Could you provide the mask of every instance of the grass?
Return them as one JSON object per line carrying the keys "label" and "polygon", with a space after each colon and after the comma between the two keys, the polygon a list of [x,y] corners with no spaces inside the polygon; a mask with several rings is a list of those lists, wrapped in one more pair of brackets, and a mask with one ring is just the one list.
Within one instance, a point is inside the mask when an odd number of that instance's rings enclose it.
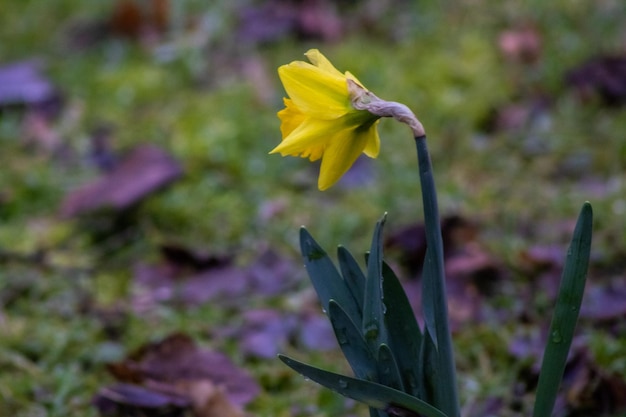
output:
{"label": "grass", "polygon": [[[321,193],[314,189],[317,169],[306,161],[266,154],[281,139],[276,115],[283,93],[274,68],[298,58],[310,47],[319,47],[342,71],[348,69],[380,97],[405,103],[415,111],[427,129],[443,213],[460,213],[481,224],[481,240],[512,269],[515,282],[524,282],[516,272],[518,250],[537,244],[565,244],[570,237],[558,230],[562,221],[574,219],[583,200],[592,200],[596,216],[593,257],[596,270],[611,270],[625,253],[626,150],[621,132],[626,130],[625,109],[605,109],[598,103],[582,103],[562,83],[567,69],[598,53],[620,50],[621,1],[500,4],[491,0],[411,6],[401,21],[389,8],[377,24],[375,37],[356,29],[334,44],[286,39],[266,45],[242,46],[233,41],[235,13],[248,2],[181,2],[181,14],[194,10],[207,43],[194,45],[178,23],[157,49],[124,39],[107,39],[80,51],[68,47],[68,29],[78,20],[98,19],[107,14],[110,5],[67,0],[6,2],[0,11],[0,62],[37,58],[43,61],[46,74],[66,97],[64,112],[52,126],[72,152],[65,158],[23,144],[22,113],[13,109],[0,113],[0,251],[0,294],[0,414],[23,416],[96,415],[89,399],[103,383],[110,380],[104,365],[140,345],[175,331],[187,331],[209,346],[226,350],[264,384],[265,392],[251,407],[256,415],[295,415],[332,415],[343,411],[343,400],[302,381],[277,361],[248,362],[238,354],[236,343],[208,338],[210,323],[236,324],[241,311],[211,306],[184,308],[160,306],[146,316],[134,313],[130,303],[133,264],[158,257],[158,246],[166,241],[219,253],[234,253],[242,264],[253,257],[261,243],[271,245],[283,255],[297,259],[298,226],[304,224],[326,248],[342,242],[355,253],[368,247],[372,224],[387,210],[390,230],[421,218],[415,160],[408,131],[394,123],[381,122],[382,151],[365,184]],[[90,132],[100,125],[113,125],[116,151],[148,140],[167,148],[183,163],[186,174],[181,182],[145,202],[136,211],[129,238],[95,241],[88,221],[60,220],[56,211],[65,192],[98,175],[84,160]],[[517,367],[506,352],[507,340],[515,333],[516,324],[495,328],[480,322],[460,333],[455,340],[464,400],[495,395],[511,398]],[[486,134],[480,128],[493,110],[512,101],[530,97],[534,91],[551,96],[552,105],[542,120],[529,128]],[[497,36],[504,28],[531,21],[542,36],[541,60],[531,67],[506,61],[497,50]],[[617,339],[584,325],[579,331],[589,335],[591,350],[605,369],[625,370]],[[284,352],[324,367],[342,367],[320,352]],[[288,301],[257,296],[248,305],[289,309]],[[260,212],[270,204],[281,208],[265,220]],[[243,70],[242,64],[256,65],[258,78]],[[362,6],[350,22],[357,29]],[[166,60],[163,43],[174,53]],[[215,61],[226,54],[227,65]]]}

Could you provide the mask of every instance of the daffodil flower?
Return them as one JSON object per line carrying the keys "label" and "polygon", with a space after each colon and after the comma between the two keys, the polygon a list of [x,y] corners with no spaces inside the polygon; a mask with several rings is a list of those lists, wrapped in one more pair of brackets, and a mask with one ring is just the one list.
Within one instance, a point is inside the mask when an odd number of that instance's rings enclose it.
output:
{"label": "daffodil flower", "polygon": [[308,158],[312,161],[322,159],[318,184],[319,190],[324,190],[336,183],[362,153],[374,158],[379,154],[380,141],[377,129],[379,117],[365,110],[358,110],[353,107],[347,81],[351,80],[362,87],[361,83],[349,72],[342,74],[315,48],[305,54],[311,63],[295,61],[278,69],[279,76],[289,97],[284,99],[285,108],[278,113],[281,123],[282,142],[270,153],[279,153],[283,156],[291,155]]}
{"label": "daffodil flower", "polygon": [[278,113],[281,123],[282,142],[269,153],[308,158],[312,161],[322,159],[318,184],[319,190],[324,190],[335,184],[352,165],[362,152],[373,159],[379,155],[380,142],[377,127],[380,117],[397,117],[409,115],[416,121],[415,117],[404,105],[381,100],[369,91],[349,72],[341,73],[316,49],[311,49],[305,55],[311,63],[296,61],[278,68],[279,76],[289,97],[284,99],[285,108]]}

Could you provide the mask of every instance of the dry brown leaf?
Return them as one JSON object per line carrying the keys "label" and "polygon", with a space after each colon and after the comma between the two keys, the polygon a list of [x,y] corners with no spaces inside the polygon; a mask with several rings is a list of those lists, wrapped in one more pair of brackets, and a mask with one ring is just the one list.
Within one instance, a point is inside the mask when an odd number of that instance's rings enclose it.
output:
{"label": "dry brown leaf", "polygon": [[129,383],[142,384],[148,387],[156,387],[161,392],[172,389],[179,394],[189,397],[189,393],[182,392],[175,388],[181,383],[191,384],[190,380],[196,383],[205,381],[223,389],[230,402],[239,406],[245,405],[258,395],[260,388],[254,379],[246,372],[235,365],[226,355],[198,347],[189,336],[181,333],[171,335],[160,341],[144,345],[122,362],[109,364],[109,370],[118,380]]}
{"label": "dry brown leaf", "polygon": [[118,163],[113,169],[96,180],[81,187],[69,193],[62,203],[60,212],[63,217],[72,217],[104,209],[119,211],[126,210],[179,178],[182,174],[182,167],[171,155],[164,150],[154,145],[144,144],[135,148]]}

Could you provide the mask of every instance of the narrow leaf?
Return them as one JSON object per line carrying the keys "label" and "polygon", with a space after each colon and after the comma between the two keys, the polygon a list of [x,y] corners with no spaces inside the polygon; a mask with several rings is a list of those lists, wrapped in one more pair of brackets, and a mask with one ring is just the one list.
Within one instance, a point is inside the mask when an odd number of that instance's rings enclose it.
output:
{"label": "narrow leaf", "polygon": [[422,336],[412,308],[403,287],[393,271],[387,264],[383,261],[383,290],[385,303],[389,305],[384,318],[388,334],[388,340],[389,346],[393,352],[407,393],[422,398],[421,377],[421,365],[419,358],[420,346],[422,342]]}
{"label": "narrow leaf", "polygon": [[[366,278],[357,262],[348,250],[342,246],[339,246],[337,252],[340,269],[345,282],[353,297],[362,314],[364,298]],[[361,323],[362,319],[356,322],[357,323]]]}
{"label": "narrow leaf", "polygon": [[339,304],[353,321],[358,324],[361,322],[361,313],[349,289],[327,254],[312,237],[305,228],[301,228],[300,233],[300,237],[301,251],[308,274],[320,301],[325,312],[328,311],[329,300],[333,299]]}
{"label": "narrow leaf", "polygon": [[591,247],[593,215],[591,205],[587,202],[582,207],[568,252],[561,280],[559,291],[544,353],[537,389],[537,394],[533,412],[533,417],[550,417],[554,406],[559,386],[564,372],[582,301],[587,273]]}
{"label": "narrow leaf", "polygon": [[384,344],[379,346],[377,358],[378,370],[378,382],[386,386],[403,391],[405,391],[401,375],[394,355],[388,345]]}
{"label": "narrow leaf", "polygon": [[386,331],[383,319],[385,312],[382,287],[383,278],[382,273],[382,232],[385,220],[385,215],[381,220],[377,222],[367,263],[368,264],[365,288],[362,326],[364,337],[371,345],[375,350],[381,344],[386,342]]}
{"label": "narrow leaf", "polygon": [[418,361],[421,366],[421,372],[418,376],[419,385],[421,390],[419,397],[423,399],[430,404],[434,404],[434,399],[437,383],[436,381],[440,378],[438,364],[437,351],[427,328],[425,328],[420,348],[419,359]]}
{"label": "narrow leaf", "polygon": [[283,355],[278,356],[285,364],[304,376],[346,397],[362,402],[371,407],[388,412],[392,412],[396,415],[412,415],[419,414],[425,417],[447,417],[444,413],[424,401],[400,391],[372,382],[349,377],[319,369],[303,363]]}
{"label": "narrow leaf", "polygon": [[381,410],[371,407],[369,408],[370,416],[371,417],[387,417],[388,415],[388,414]]}
{"label": "narrow leaf", "polygon": [[329,303],[328,315],[341,349],[357,378],[375,381],[377,380],[377,371],[375,358],[359,329],[355,325],[342,308],[333,299]]}

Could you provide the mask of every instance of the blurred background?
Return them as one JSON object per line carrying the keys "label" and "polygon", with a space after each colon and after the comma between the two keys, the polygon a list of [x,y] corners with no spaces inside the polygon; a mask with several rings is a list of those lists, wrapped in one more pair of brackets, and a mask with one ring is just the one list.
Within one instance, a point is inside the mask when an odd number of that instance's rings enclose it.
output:
{"label": "blurred background", "polygon": [[419,319],[419,276],[423,254],[421,200],[414,147],[408,128],[388,120],[380,122],[381,154],[376,161],[363,156],[338,184],[323,194],[316,189],[318,165],[302,159],[267,154],[281,139],[277,116],[284,94],[275,69],[303,56],[309,48],[319,48],[341,72],[349,70],[381,98],[407,103],[426,127],[438,187],[447,257],[448,285],[464,416],[529,416],[546,329],[574,222],[584,200],[594,206],[595,223],[591,270],[579,326],[555,416],[624,415],[626,409],[626,3],[620,0],[542,2],[477,0],[431,2],[402,0],[113,0],[108,2],[5,0],[0,12],[0,416],[236,415],[289,416],[364,415],[368,410],[303,380],[274,359],[279,351],[334,371],[348,371],[299,260],[298,230],[303,224],[329,252],[342,243],[360,260],[367,249],[375,221],[387,212],[387,260],[402,278]]}

